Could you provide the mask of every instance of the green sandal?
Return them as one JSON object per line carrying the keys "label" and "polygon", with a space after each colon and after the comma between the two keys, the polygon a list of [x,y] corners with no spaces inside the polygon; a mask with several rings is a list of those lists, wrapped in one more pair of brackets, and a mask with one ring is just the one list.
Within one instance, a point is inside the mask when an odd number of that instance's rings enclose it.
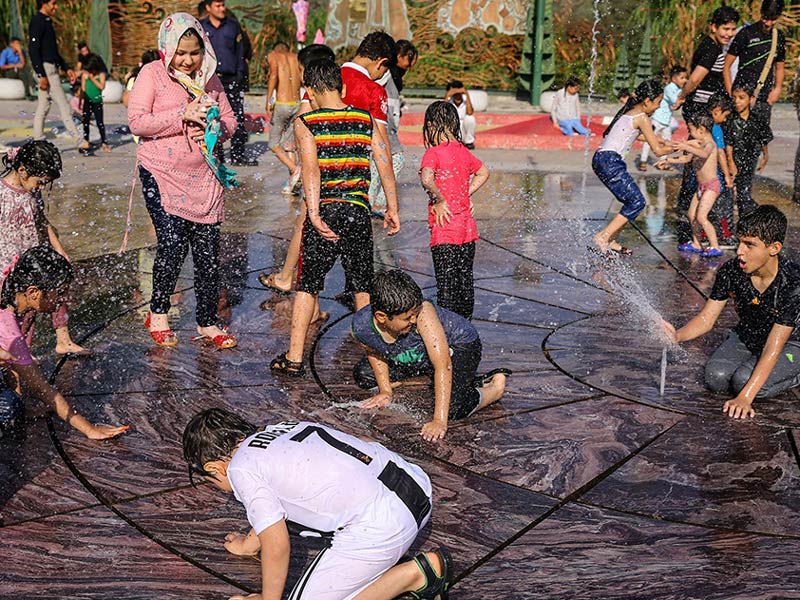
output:
{"label": "green sandal", "polygon": [[444,546],[434,551],[437,555],[441,563],[442,575],[437,575],[425,553],[421,552],[415,556],[413,560],[426,578],[426,584],[418,590],[408,593],[416,600],[448,600],[452,574],[452,560],[449,552]]}

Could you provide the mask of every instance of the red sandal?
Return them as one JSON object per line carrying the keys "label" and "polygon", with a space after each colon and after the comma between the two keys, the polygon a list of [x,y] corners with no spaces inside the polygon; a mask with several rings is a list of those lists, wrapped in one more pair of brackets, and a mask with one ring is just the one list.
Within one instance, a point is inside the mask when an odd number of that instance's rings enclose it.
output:
{"label": "red sandal", "polygon": [[233,348],[237,346],[238,342],[235,336],[227,333],[227,328],[221,329],[224,333],[211,337],[207,335],[199,335],[192,338],[192,341],[201,341],[214,344],[219,350]]}
{"label": "red sandal", "polygon": [[175,334],[170,328],[164,330],[150,331],[151,317],[151,312],[148,312],[145,320],[144,325],[150,334],[153,340],[157,345],[165,347],[173,347],[177,346],[178,342],[177,336]]}

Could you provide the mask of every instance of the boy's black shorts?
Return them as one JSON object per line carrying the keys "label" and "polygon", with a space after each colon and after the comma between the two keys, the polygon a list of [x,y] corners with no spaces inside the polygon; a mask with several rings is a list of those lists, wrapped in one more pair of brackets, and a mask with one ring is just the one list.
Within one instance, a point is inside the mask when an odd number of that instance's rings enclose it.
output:
{"label": "boy's black shorts", "polygon": [[320,218],[340,237],[336,243],[324,240],[308,219],[304,222],[298,277],[297,290],[316,295],[323,290],[326,276],[340,256],[345,274],[353,292],[371,293],[374,272],[373,263],[373,241],[371,220],[369,211],[363,207],[350,202],[338,202],[320,205]]}

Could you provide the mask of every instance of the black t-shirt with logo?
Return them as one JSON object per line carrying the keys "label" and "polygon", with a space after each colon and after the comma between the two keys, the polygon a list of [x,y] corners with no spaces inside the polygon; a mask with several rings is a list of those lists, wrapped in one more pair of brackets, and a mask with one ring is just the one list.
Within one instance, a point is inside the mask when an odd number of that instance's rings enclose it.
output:
{"label": "black t-shirt with logo", "polygon": [[717,272],[710,299],[717,301],[733,300],[740,320],[734,331],[753,354],[760,356],[774,323],[795,328],[789,339],[795,342],[800,342],[800,332],[796,327],[800,321],[800,265],[779,257],[779,267],[775,279],[762,294],[753,285],[751,279],[740,267],[737,259],[732,259],[723,264]]}
{"label": "black t-shirt with logo", "polygon": [[[755,87],[758,81],[771,49],[772,39],[772,32],[764,32],[759,21],[742,28],[731,43],[727,53],[739,57],[739,63],[734,85],[742,83]],[[785,62],[786,52],[785,35],[779,31],[775,56],[769,73],[764,86],[759,96],[759,100],[765,101],[770,91],[775,87],[775,65],[779,62]]]}

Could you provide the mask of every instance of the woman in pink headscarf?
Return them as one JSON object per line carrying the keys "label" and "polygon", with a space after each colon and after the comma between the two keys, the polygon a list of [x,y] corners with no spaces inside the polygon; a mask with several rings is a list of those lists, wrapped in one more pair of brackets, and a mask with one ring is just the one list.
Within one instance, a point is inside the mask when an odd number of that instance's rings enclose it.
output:
{"label": "woman in pink headscarf", "polygon": [[187,13],[175,13],[165,19],[160,28],[158,42],[161,59],[143,66],[130,97],[128,111],[131,133],[142,137],[138,147],[138,164],[146,205],[156,231],[157,249],[153,270],[153,292],[145,325],[157,345],[176,346],[178,341],[167,320],[170,302],[182,265],[190,247],[194,263],[194,281],[197,300],[196,314],[198,338],[212,342],[219,348],[230,348],[236,345],[236,338],[218,326],[220,224],[224,218],[224,188],[238,185],[232,178],[233,173],[217,162],[213,155],[213,144],[229,137],[236,127],[236,121],[219,79],[215,74],[217,61],[211,44],[199,21]]}

